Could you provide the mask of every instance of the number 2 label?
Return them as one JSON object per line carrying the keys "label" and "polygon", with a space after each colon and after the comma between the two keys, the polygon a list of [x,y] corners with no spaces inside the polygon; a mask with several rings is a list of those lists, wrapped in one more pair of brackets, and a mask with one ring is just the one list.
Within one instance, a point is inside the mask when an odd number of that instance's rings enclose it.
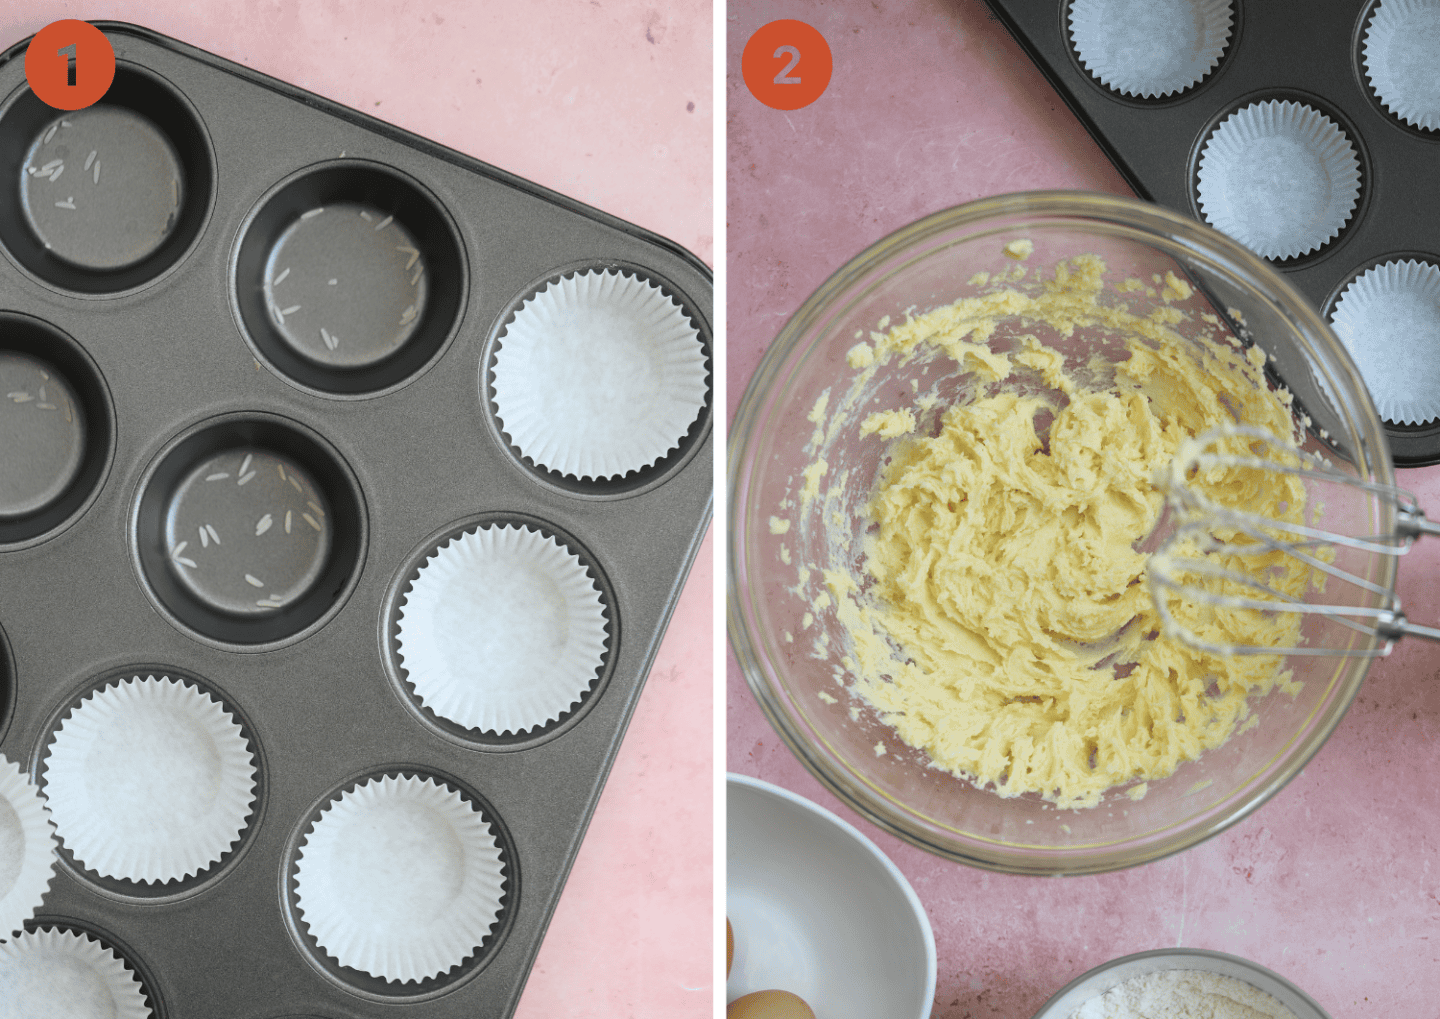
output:
{"label": "number 2 label", "polygon": [[798,76],[790,77],[789,73],[797,66],[800,60],[800,52],[794,45],[785,45],[776,49],[774,57],[779,58],[786,54],[791,56],[790,62],[777,74],[773,80],[775,84],[801,84],[802,80]]}
{"label": "number 2 label", "polygon": [[747,42],[741,57],[742,73],[748,89],[765,106],[779,110],[796,110],[811,105],[826,91],[832,75],[833,63],[830,48],[820,32],[805,22],[787,19],[770,22],[755,32]]}

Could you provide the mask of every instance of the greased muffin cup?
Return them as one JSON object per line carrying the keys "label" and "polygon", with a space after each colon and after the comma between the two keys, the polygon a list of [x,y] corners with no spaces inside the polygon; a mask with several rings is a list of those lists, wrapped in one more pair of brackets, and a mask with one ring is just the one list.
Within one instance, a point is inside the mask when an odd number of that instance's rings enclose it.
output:
{"label": "greased muffin cup", "polygon": [[106,386],[89,354],[71,337],[46,320],[12,310],[0,311],[0,468],[0,550],[20,548],[46,539],[68,526],[91,503],[107,471],[113,444],[113,414]]}
{"label": "greased muffin cup", "polygon": [[45,249],[60,260],[83,269],[109,271],[127,268],[154,254],[174,230],[184,199],[184,172],[179,155],[167,137],[149,119],[131,109],[103,103],[57,116],[37,133],[25,160],[19,187],[27,224]]}
{"label": "greased muffin cup", "polygon": [[1100,83],[1123,95],[1153,98],[1181,93],[1201,81],[1218,64],[1230,41],[1234,0],[1073,0],[1069,9],[1068,25],[1071,43],[1080,62]]}
{"label": "greased muffin cup", "polygon": [[353,201],[314,206],[299,215],[279,236],[267,257],[264,294],[273,321],[283,340],[302,356],[323,365],[342,368],[369,366],[390,357],[412,336],[423,319],[428,293],[427,265],[415,238],[392,213]]}
{"label": "greased muffin cup", "polygon": [[677,446],[704,407],[707,385],[704,353],[697,329],[677,302],[652,282],[622,271],[583,271],[548,283],[522,304],[504,330],[494,362],[494,395],[497,417],[519,453],[550,471],[579,478],[610,479],[650,466]]}
{"label": "greased muffin cup", "polygon": [[52,366],[34,357],[15,351],[0,350],[0,433],[7,437],[0,455],[0,519],[14,519],[35,513],[54,503],[79,475],[85,443],[84,415],[68,382]]}
{"label": "greased muffin cup", "polygon": [[468,729],[504,734],[523,732],[559,719],[578,702],[597,677],[606,657],[606,611],[599,589],[578,557],[555,539],[519,526],[501,525],[476,528],[442,544],[427,559],[402,599],[396,643],[399,657],[416,697],[434,713]]}
{"label": "greased muffin cup", "polygon": [[[0,54],[0,291],[0,702],[0,747],[51,799],[55,879],[12,922],[92,934],[135,973],[156,1017],[378,1016],[402,1004],[445,1019],[506,1019],[514,1010],[708,523],[713,497],[711,272],[677,244],[464,155],[140,27],[100,23],[117,54],[116,79],[91,120],[50,110],[26,86],[23,41]],[[492,370],[516,310],[546,284],[587,272],[606,297],[582,325],[613,315],[682,326],[699,357],[698,384],[652,463],[605,480],[571,478],[520,455],[497,421]],[[431,909],[357,948],[354,897],[326,898],[315,848],[369,780],[361,804],[383,785],[432,830],[452,829],[501,867],[486,911],[453,910],[448,894],[391,899]],[[390,854],[369,859],[370,902],[446,868],[405,839],[416,827],[390,825]],[[142,227],[175,198],[179,209],[165,234],[127,251],[120,212],[133,200]],[[5,446],[19,414],[27,425],[83,424],[79,433],[33,435],[40,458]],[[83,216],[115,246],[92,249],[66,228]],[[3,487],[16,464],[44,468],[20,496]],[[475,590],[472,561],[442,578],[462,549],[478,554],[486,581]],[[425,635],[415,635],[426,590],[440,586]],[[494,636],[485,661],[447,667]],[[444,668],[409,678],[427,654]],[[637,373],[621,353],[617,386]],[[39,371],[70,386],[69,401]]]}
{"label": "greased muffin cup", "polygon": [[499,847],[486,817],[456,792],[428,777],[389,775],[364,782],[330,804],[302,838],[295,870],[297,913],[323,951],[343,965],[395,983],[424,981],[454,968],[481,947],[499,918],[507,878]]}
{"label": "greased muffin cup", "polygon": [[1440,0],[1383,0],[1376,7],[1364,33],[1362,48],[1364,71],[1382,105],[1406,124],[1426,130],[1440,130]]}
{"label": "greased muffin cup", "polygon": [[54,873],[55,845],[54,826],[43,795],[28,779],[18,765],[0,755],[0,942],[20,932],[23,925],[41,905]]}
{"label": "greased muffin cup", "polygon": [[45,751],[43,783],[56,821],[57,834],[79,865],[102,876],[145,883],[176,881],[205,870],[221,859],[243,832],[255,797],[255,766],[240,727],[213,697],[184,682],[154,675],[125,680],[90,694],[62,722]]}
{"label": "greased muffin cup", "polygon": [[140,982],[115,953],[91,937],[71,930],[48,929],[25,933],[0,947],[0,1016],[4,1019],[33,1019],[62,1016],[66,1019],[148,1019],[152,1014]]}
{"label": "greased muffin cup", "polygon": [[1292,102],[1271,100],[1246,106],[1224,120],[1205,143],[1199,161],[1198,188],[1200,210],[1209,224],[1267,259],[1287,259],[1313,251],[1335,237],[1349,220],[1360,195],[1360,167],[1356,150],[1339,126],[1315,108]]}
{"label": "greased muffin cup", "polygon": [[1360,369],[1383,420],[1417,426],[1440,417],[1440,315],[1440,266],[1411,259],[1387,262],[1367,270],[1344,289],[1330,314],[1331,324]]}

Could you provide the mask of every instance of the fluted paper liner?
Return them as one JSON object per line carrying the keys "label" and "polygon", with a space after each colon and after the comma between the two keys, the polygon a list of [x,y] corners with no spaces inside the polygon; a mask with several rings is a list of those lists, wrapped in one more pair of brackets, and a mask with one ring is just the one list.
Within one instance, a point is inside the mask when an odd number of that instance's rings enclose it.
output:
{"label": "fluted paper liner", "polygon": [[40,1017],[63,1017],[67,1019],[146,1019],[152,1015],[139,981],[113,951],[87,935],[65,930],[43,930],[24,934],[0,946],[0,1019],[36,1019]]}
{"label": "fluted paper liner", "polygon": [[1330,317],[1335,331],[1355,361],[1383,420],[1415,426],[1440,418],[1440,267],[1419,261],[1393,261],[1369,269],[1343,291]]}
{"label": "fluted paper liner", "polygon": [[1070,37],[1080,63],[1101,83],[1122,94],[1155,98],[1181,92],[1200,82],[1218,63],[1229,42],[1233,17],[1232,0],[1073,0],[1069,17]]}
{"label": "fluted paper liner", "polygon": [[590,271],[553,281],[521,305],[502,337],[494,365],[496,415],[517,449],[543,468],[579,478],[605,479],[645,468],[675,449],[703,408],[707,390],[703,347],[697,330],[676,301],[648,281],[622,273]]}
{"label": "fluted paper liner", "polygon": [[1335,123],[1312,107],[1287,101],[1267,101],[1248,105],[1224,120],[1204,145],[1198,167],[1198,198],[1205,221],[1265,258],[1286,259],[1312,251],[1337,235],[1357,206],[1360,187],[1360,163],[1355,147]]}
{"label": "fluted paper liner", "polygon": [[1362,48],[1365,72],[1380,101],[1390,112],[1412,126],[1432,130],[1440,129],[1440,0],[1385,0],[1377,7],[1365,33]]}
{"label": "fluted paper liner", "polygon": [[212,696],[180,681],[152,676],[127,679],[89,695],[63,721],[46,752],[45,788],[60,839],[82,866],[104,876],[148,883],[181,879],[204,870],[218,861],[241,836],[254,799],[256,767],[238,724]]}
{"label": "fluted paper liner", "polygon": [[392,982],[423,981],[452,969],[481,946],[499,917],[506,879],[499,848],[487,819],[455,792],[429,778],[389,776],[369,780],[330,804],[302,839],[295,873],[297,909],[321,949],[341,964]]}
{"label": "fluted paper liner", "polygon": [[42,902],[53,875],[56,843],[53,824],[43,795],[30,781],[18,765],[0,755],[0,941],[20,932],[24,922],[32,917]]}
{"label": "fluted paper liner", "polygon": [[558,719],[583,697],[604,660],[606,611],[597,586],[579,559],[556,540],[519,526],[505,525],[472,530],[441,545],[426,561],[401,600],[397,639],[398,654],[419,701],[438,715],[467,728],[496,733],[519,733]]}

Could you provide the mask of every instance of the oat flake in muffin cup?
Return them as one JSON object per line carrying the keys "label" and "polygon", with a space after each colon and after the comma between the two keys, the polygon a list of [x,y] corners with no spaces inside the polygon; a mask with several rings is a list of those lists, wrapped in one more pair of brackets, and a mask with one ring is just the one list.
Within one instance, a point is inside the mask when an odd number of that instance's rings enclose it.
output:
{"label": "oat flake in muffin cup", "polygon": [[32,917],[41,904],[53,875],[56,843],[53,823],[43,795],[28,779],[18,765],[0,755],[0,941],[20,932],[24,922]]}
{"label": "oat flake in muffin cup", "polygon": [[1073,0],[1069,14],[1070,39],[1080,63],[1101,83],[1121,94],[1153,98],[1178,94],[1200,82],[1219,62],[1230,40],[1233,17],[1233,0]]}
{"label": "oat flake in muffin cup", "polygon": [[443,543],[425,562],[401,599],[396,641],[398,657],[419,701],[439,716],[470,729],[501,734],[524,732],[557,720],[577,703],[597,678],[606,655],[606,610],[598,587],[579,558],[556,539],[517,525],[480,527]]}
{"label": "oat flake in muffin cup", "polygon": [[255,798],[256,766],[240,726],[217,700],[186,682],[152,675],[119,681],[89,695],[66,716],[44,753],[44,784],[59,838],[80,866],[103,876],[146,883],[163,883],[200,873],[219,861],[243,833]]}
{"label": "oat flake in muffin cup", "polygon": [[340,964],[392,982],[422,981],[451,970],[481,947],[499,918],[506,884],[505,866],[489,820],[456,792],[430,778],[390,775],[368,780],[330,803],[301,839],[295,873],[297,910],[319,947]]}
{"label": "oat flake in muffin cup", "polygon": [[1331,119],[1309,106],[1289,101],[1266,101],[1248,105],[1222,121],[1203,146],[1198,167],[1198,198],[1204,221],[1265,258],[1283,260],[1313,251],[1337,236],[1359,203],[1361,165],[1354,145]]}
{"label": "oat flake in muffin cup", "polygon": [[586,271],[551,282],[522,304],[503,333],[494,362],[494,401],[501,426],[519,453],[552,472],[584,479],[613,479],[649,466],[678,446],[704,407],[707,391],[705,355],[698,331],[677,302],[651,282],[619,271]]}

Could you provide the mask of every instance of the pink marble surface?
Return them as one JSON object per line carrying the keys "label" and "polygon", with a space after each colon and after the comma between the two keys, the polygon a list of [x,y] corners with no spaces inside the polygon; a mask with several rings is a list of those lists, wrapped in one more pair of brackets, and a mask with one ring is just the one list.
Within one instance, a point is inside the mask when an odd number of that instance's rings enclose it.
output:
{"label": "pink marble surface", "polygon": [[[489,0],[405,2],[237,3],[224,0],[121,0],[103,5],[33,0],[0,8],[0,45],[8,46],[58,18],[114,19],[143,25],[398,125],[669,237],[709,262],[713,259],[712,12],[709,0],[548,0],[523,4]],[[520,1019],[547,1017],[699,1017],[711,1014],[712,879],[712,632],[713,540],[707,539],[680,601],[515,1015]]]}
{"label": "pink marble surface", "polygon": [[[1206,843],[1166,860],[1115,874],[1051,880],[996,875],[942,861],[884,834],[843,806],[803,769],[764,721],[731,653],[727,671],[727,767],[796,790],[857,825],[896,861],[924,902],[935,931],[939,958],[935,1019],[1025,1019],[1067,981],[1110,958],[1150,948],[1185,946],[1227,951],[1272,967],[1306,990],[1332,1015],[1431,1019],[1440,993],[1440,797],[1433,778],[1440,769],[1440,646],[1410,640],[1374,668],[1339,729],[1302,773],[1257,813]],[[728,406],[732,414],[764,350],[787,317],[833,270],[868,244],[924,214],[983,196],[1033,188],[1077,188],[1128,194],[1128,188],[1038,71],[979,0],[879,0],[841,5],[741,0],[727,10]],[[823,32],[832,49],[835,71],[828,92],[811,107],[783,114],[760,106],[744,88],[738,54],[757,27],[782,16],[806,21]],[[1440,621],[1440,541],[1419,546],[1401,565],[1401,600],[1416,621]],[[1400,481],[1440,514],[1440,467],[1402,472]]]}

